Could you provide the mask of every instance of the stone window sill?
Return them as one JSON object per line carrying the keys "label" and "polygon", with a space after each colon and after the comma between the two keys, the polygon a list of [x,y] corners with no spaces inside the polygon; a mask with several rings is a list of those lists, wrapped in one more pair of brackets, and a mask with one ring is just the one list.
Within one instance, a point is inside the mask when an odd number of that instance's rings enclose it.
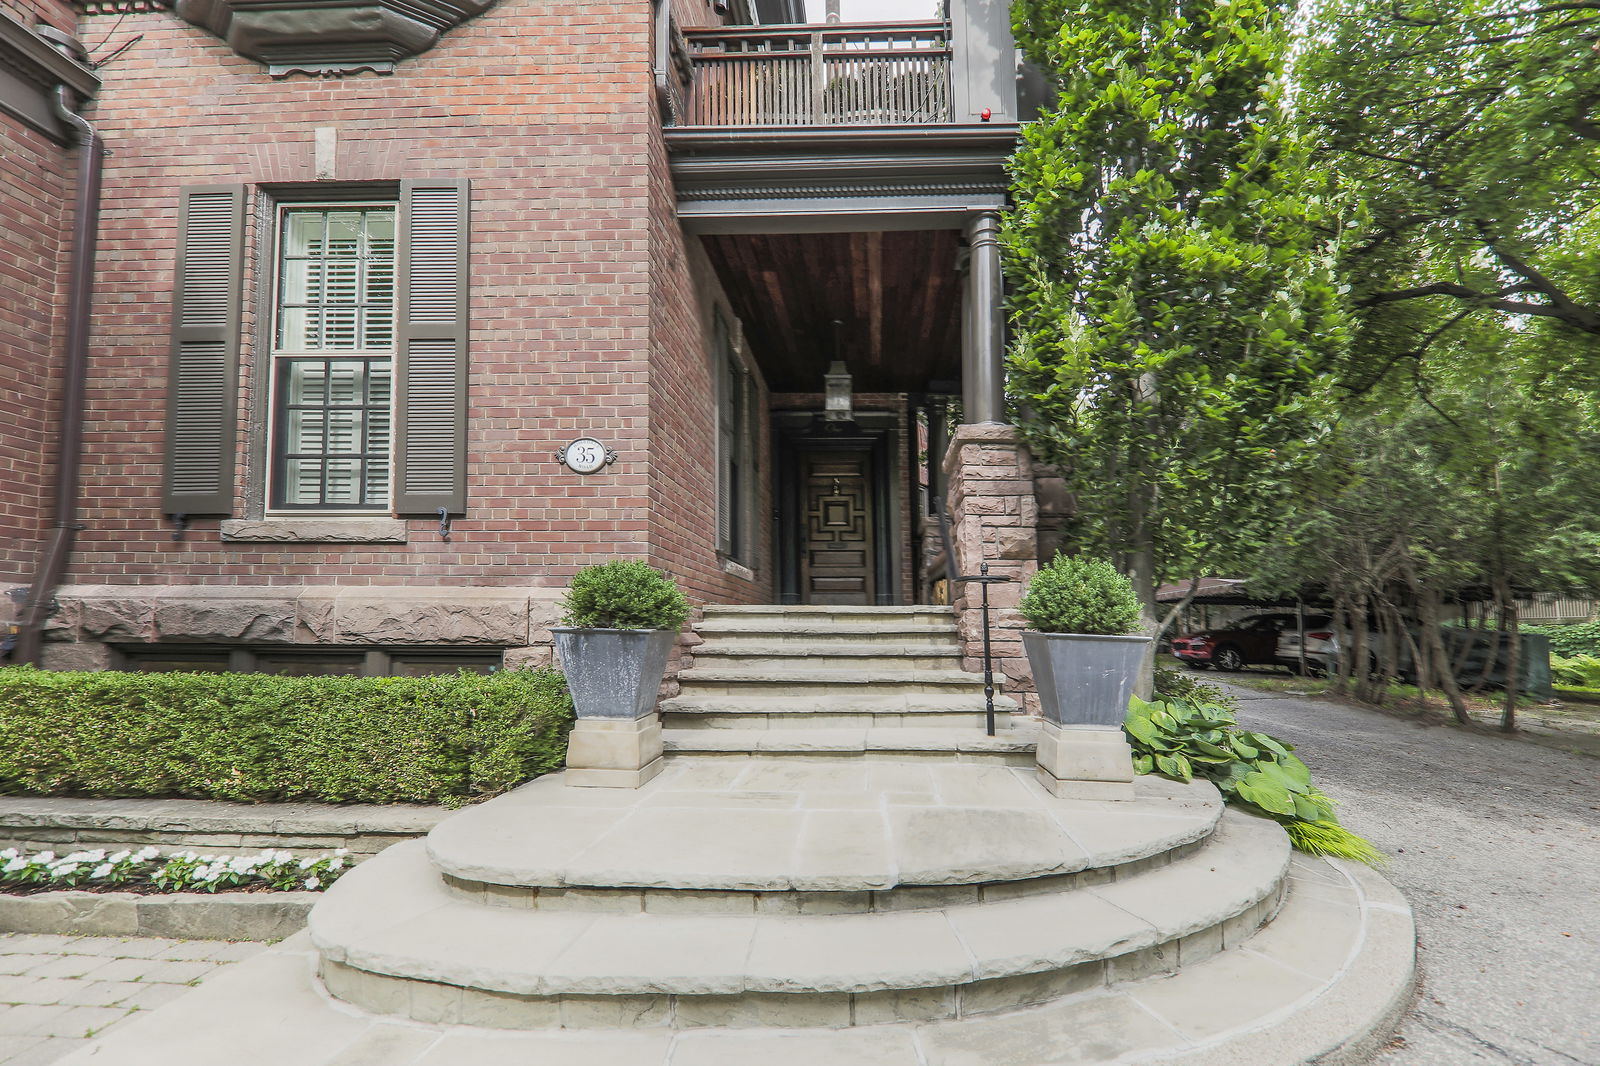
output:
{"label": "stone window sill", "polygon": [[389,518],[323,519],[274,518],[262,520],[226,520],[221,523],[221,540],[231,542],[284,543],[407,543],[407,524],[402,520]]}

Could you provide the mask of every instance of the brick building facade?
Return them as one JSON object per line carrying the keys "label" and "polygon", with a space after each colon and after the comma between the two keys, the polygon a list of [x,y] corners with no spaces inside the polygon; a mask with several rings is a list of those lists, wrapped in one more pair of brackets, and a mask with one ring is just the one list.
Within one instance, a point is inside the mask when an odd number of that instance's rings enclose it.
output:
{"label": "brick building facade", "polygon": [[[997,348],[985,295],[957,268],[971,217],[999,208],[1018,109],[1003,17],[968,15],[866,35],[750,26],[797,17],[781,4],[491,2],[321,4],[262,6],[243,0],[2,0],[0,130],[0,580],[22,625],[36,611],[45,665],[86,668],[171,662],[292,670],[399,670],[546,659],[557,597],[578,566],[621,556],[648,559],[703,603],[920,603],[937,596],[926,500],[966,467],[926,454],[945,395],[965,391],[968,418],[997,423]],[[60,86],[105,141],[79,443],[64,434],[73,192],[82,176],[71,126],[42,107]],[[977,498],[957,491],[958,555],[1031,568],[1029,507]],[[40,569],[64,510],[51,485],[65,444],[82,462],[63,572],[43,583]],[[577,438],[594,438],[615,460],[581,474],[561,454]],[[828,372],[844,371],[849,411],[824,415]],[[875,58],[897,50],[923,65],[887,84]],[[817,547],[835,511],[861,536]],[[1003,494],[1028,493],[1011,464]]]}

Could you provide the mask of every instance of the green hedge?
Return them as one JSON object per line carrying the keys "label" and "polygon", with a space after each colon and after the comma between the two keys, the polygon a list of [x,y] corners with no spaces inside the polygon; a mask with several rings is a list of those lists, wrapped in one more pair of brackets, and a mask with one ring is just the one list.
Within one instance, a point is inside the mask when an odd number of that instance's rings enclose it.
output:
{"label": "green hedge", "polygon": [[1600,656],[1600,622],[1539,625],[1523,625],[1519,627],[1521,632],[1545,635],[1549,638],[1552,652],[1557,655],[1568,658],[1583,655]]}
{"label": "green hedge", "polygon": [[406,678],[286,677],[258,674],[56,672],[14,667],[0,669],[0,793],[132,797],[190,797],[245,801],[406,802],[454,804],[498,793],[561,765],[573,711],[562,675],[552,669]]}

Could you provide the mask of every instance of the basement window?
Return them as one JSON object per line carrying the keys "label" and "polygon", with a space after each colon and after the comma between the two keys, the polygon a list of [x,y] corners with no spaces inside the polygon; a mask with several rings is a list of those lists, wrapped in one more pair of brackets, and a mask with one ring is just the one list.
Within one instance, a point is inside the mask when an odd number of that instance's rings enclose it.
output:
{"label": "basement window", "polygon": [[334,649],[304,648],[276,646],[264,647],[129,645],[118,648],[121,669],[139,672],[209,672],[263,673],[284,676],[422,676],[454,673],[463,670],[484,675],[501,668],[503,657],[499,649],[406,648],[341,647]]}

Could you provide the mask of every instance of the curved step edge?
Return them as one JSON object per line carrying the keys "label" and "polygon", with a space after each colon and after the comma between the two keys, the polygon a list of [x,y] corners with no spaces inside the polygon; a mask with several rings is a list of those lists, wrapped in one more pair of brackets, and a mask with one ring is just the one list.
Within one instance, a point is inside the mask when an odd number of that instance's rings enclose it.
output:
{"label": "curved step edge", "polygon": [[1234,814],[1202,853],[1128,880],[1060,894],[934,910],[848,915],[673,915],[516,911],[455,900],[437,878],[426,879],[425,857],[413,845],[375,868],[372,861],[351,876],[345,892],[332,892],[312,914],[311,935],[325,959],[324,977],[335,994],[370,1010],[414,1015],[414,985],[435,986],[440,997],[505,997],[510,1028],[525,1027],[562,1009],[558,999],[597,997],[641,1025],[738,1024],[741,1005],[787,1024],[849,1025],[917,1014],[941,1018],[997,1010],[1098,984],[1128,980],[1216,952],[1252,932],[1276,908],[1287,862],[1287,842],[1275,825]]}

